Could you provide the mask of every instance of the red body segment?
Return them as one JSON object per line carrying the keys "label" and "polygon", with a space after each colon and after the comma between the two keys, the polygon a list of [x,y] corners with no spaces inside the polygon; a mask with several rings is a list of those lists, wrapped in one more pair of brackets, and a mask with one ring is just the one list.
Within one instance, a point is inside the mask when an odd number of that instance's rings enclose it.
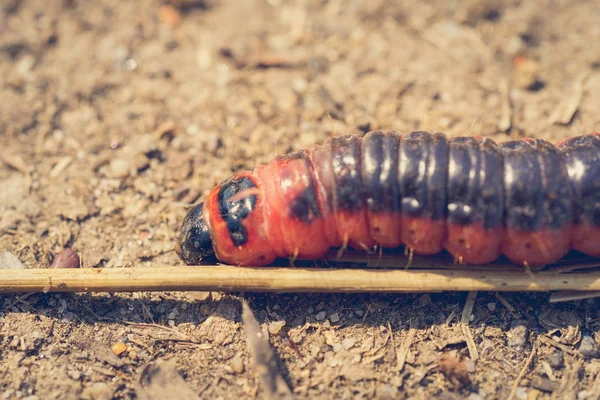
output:
{"label": "red body segment", "polygon": [[567,226],[557,230],[544,227],[535,232],[521,232],[511,229],[505,228],[504,235],[501,246],[501,252],[505,255],[513,262],[521,265],[526,264],[534,266],[543,266],[557,261],[563,257],[569,251],[571,242],[571,226]]}
{"label": "red body segment", "polygon": [[571,244],[574,249],[594,257],[600,257],[600,227],[596,227],[586,224],[574,224],[572,232],[572,240]]}
{"label": "red body segment", "polygon": [[[331,246],[326,237],[324,227],[324,222],[317,204],[310,204],[310,200],[306,194],[310,192],[316,195],[313,185],[312,168],[307,159],[278,157],[270,163],[267,167],[258,169],[257,173],[263,183],[261,194],[265,201],[264,211],[267,230],[271,246],[278,256],[305,259],[313,259],[322,256]],[[294,213],[303,213],[303,218],[298,218]]]}
{"label": "red body segment", "polygon": [[[218,195],[220,187],[218,186],[210,191],[205,200],[203,211],[203,217],[207,221],[211,232],[216,256],[220,260],[227,260],[226,262],[236,265],[266,265],[273,262],[278,255],[274,252],[270,243],[270,233],[266,229],[264,212],[252,212],[242,223],[247,231],[248,241],[242,245],[236,246],[230,237],[229,229],[220,211],[219,206]],[[262,187],[260,181],[255,174],[248,172],[243,172],[235,176],[238,177],[248,177],[254,181],[258,188]],[[263,196],[259,193],[255,210],[264,210]]]}
{"label": "red body segment", "polygon": [[500,254],[500,246],[503,235],[503,228],[499,227],[490,229],[485,229],[481,223],[477,223],[470,225],[447,224],[447,237],[445,247],[454,257],[457,261],[469,264],[487,264],[497,259]]}

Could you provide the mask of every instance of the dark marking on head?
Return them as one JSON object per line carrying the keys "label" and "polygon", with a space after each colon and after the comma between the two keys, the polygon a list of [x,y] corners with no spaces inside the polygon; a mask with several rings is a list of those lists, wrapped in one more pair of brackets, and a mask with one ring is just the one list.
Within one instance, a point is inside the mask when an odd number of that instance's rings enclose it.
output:
{"label": "dark marking on head", "polygon": [[238,199],[231,200],[232,197],[239,193],[249,189],[256,188],[256,184],[248,177],[241,178],[233,178],[228,180],[221,184],[217,199],[218,199],[219,210],[221,217],[225,220],[231,239],[236,246],[243,245],[248,239],[246,230],[242,223],[245,218],[254,210],[258,197],[255,193]]}
{"label": "dark marking on head", "polygon": [[214,250],[210,233],[206,222],[202,216],[203,202],[192,208],[188,213],[183,221],[175,247],[175,249],[180,258],[189,265],[194,265],[203,264],[210,260],[214,259]]}
{"label": "dark marking on head", "polygon": [[359,210],[363,207],[365,200],[365,190],[362,184],[360,171],[361,157],[361,143],[360,138],[352,135],[347,137],[334,137],[331,142],[332,171],[333,171],[335,186],[335,207],[340,210],[349,211],[355,211]]}
{"label": "dark marking on head", "polygon": [[310,186],[305,188],[302,192],[295,197],[290,204],[290,216],[303,222],[308,223],[317,218],[321,218],[321,214],[313,181]]}

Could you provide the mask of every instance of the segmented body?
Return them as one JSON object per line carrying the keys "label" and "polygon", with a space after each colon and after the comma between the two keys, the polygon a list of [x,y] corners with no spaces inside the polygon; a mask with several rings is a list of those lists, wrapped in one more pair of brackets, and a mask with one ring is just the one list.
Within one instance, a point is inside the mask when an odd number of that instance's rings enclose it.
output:
{"label": "segmented body", "polygon": [[[488,137],[448,137],[441,133],[417,132],[401,135],[395,132],[372,131],[364,136],[335,137],[320,146],[278,157],[267,165],[259,166],[252,172],[241,172],[212,189],[201,206],[190,212],[182,227],[178,251],[187,263],[197,263],[212,250],[221,262],[240,265],[267,265],[277,257],[308,259],[321,258],[331,247],[348,246],[357,249],[372,249],[376,246],[392,248],[403,245],[417,254],[434,254],[446,248],[458,261],[470,264],[490,263],[502,253],[517,264],[542,265],[557,261],[572,248],[593,256],[600,256],[600,133],[594,133],[565,140],[556,145],[540,139],[522,139],[497,144]],[[200,232],[204,235],[204,245],[198,240]]]}

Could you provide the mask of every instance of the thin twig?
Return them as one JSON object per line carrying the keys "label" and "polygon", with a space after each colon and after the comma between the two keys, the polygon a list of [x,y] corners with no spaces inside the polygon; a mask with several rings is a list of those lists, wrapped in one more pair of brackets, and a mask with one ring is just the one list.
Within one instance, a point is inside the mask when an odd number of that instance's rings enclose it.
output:
{"label": "thin twig", "polygon": [[523,378],[532,361],[536,351],[537,345],[537,340],[533,344],[532,349],[523,367],[520,371],[511,388],[511,391],[507,399],[508,400],[512,400],[515,395],[520,382]]}
{"label": "thin twig", "polygon": [[279,399],[291,399],[295,398],[280,372],[275,355],[265,334],[261,330],[259,325],[252,311],[246,302],[242,302],[243,308],[242,317],[247,337],[247,343],[249,351],[255,371],[260,379],[267,397],[274,400]]}
{"label": "thin twig", "polygon": [[3,270],[0,276],[0,293],[31,292],[119,292],[152,291],[295,292],[320,292],[341,293],[362,292],[413,293],[443,291],[529,291],[538,292],[562,290],[600,291],[600,271],[581,273],[558,274],[554,271],[543,271],[530,275],[522,271],[473,271],[469,269],[457,270],[373,269],[251,267],[213,266],[191,267],[157,266],[152,268],[100,268]]}
{"label": "thin twig", "polygon": [[470,319],[477,294],[477,291],[471,291],[468,295],[466,300],[461,317],[461,328],[465,338],[471,359],[475,361],[479,359],[478,351],[471,333],[469,326]]}

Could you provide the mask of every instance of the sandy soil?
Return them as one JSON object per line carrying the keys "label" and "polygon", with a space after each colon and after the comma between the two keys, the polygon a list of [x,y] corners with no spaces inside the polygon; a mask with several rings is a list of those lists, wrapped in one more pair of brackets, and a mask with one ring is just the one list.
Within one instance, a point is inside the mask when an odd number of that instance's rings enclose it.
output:
{"label": "sandy soil", "polygon": [[[378,128],[442,130],[451,134],[479,133],[500,140],[521,134],[555,140],[600,127],[599,101],[600,85],[600,2],[560,0],[459,2],[302,0],[177,2],[177,7],[165,7],[158,1],[3,0],[0,9],[0,252],[9,251],[30,268],[47,268],[64,247],[77,250],[85,267],[180,265],[173,249],[175,233],[188,206],[236,169],[251,168],[281,152],[306,147],[335,134],[364,132]],[[469,350],[460,320],[467,294],[415,295],[245,295],[260,323],[267,326],[284,376],[299,398],[383,398],[504,399],[512,392],[515,399],[597,399],[600,395],[599,325],[598,300],[549,304],[547,295],[479,293],[468,322],[479,358]],[[138,398],[135,387],[146,364],[170,356],[187,385],[204,399],[261,397],[263,391],[250,367],[238,297],[216,293],[138,293],[134,294],[1,296],[0,301],[0,394],[4,399]]]}

